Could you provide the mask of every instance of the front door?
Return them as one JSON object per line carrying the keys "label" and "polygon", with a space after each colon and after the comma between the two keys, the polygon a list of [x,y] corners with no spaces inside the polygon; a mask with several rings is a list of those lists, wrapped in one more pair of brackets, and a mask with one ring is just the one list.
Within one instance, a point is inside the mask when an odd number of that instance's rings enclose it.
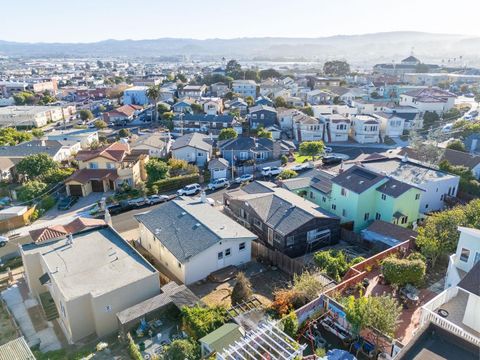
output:
{"label": "front door", "polygon": [[220,269],[224,267],[224,255],[223,251],[217,253],[217,269]]}

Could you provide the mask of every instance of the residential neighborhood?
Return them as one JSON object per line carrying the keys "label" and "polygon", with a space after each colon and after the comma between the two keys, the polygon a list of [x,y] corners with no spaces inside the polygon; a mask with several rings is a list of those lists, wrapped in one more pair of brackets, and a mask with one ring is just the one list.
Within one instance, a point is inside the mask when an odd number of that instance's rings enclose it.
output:
{"label": "residential neighborhood", "polygon": [[[0,360],[134,359],[193,360],[367,360],[476,360],[480,356],[480,52],[477,27],[459,36],[462,23],[430,0],[424,5],[387,14],[375,0],[366,0],[360,9],[342,0],[337,4],[277,3],[278,9],[259,3],[168,4],[119,2],[113,6],[100,3],[87,11],[73,4],[63,4],[66,18],[76,15],[82,22],[67,27],[64,18],[56,16],[54,32],[39,26],[37,35],[29,23],[14,28],[10,19],[36,11],[47,26],[53,15],[35,5],[5,4],[5,20],[9,30],[0,41]],[[432,29],[432,33],[409,30],[408,16]],[[246,13],[249,4],[251,21],[235,27],[237,14]],[[478,6],[473,4],[464,11],[478,15]],[[10,27],[23,36],[18,42]],[[444,25],[431,24],[430,17]]]}

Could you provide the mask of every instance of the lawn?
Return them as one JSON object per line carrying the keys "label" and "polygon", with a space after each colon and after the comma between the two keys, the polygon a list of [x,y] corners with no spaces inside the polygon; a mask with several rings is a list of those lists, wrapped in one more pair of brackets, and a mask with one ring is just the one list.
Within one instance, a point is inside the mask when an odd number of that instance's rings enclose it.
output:
{"label": "lawn", "polygon": [[295,162],[299,163],[303,163],[307,161],[311,161],[312,159],[312,157],[310,156],[302,156],[297,151],[294,155]]}

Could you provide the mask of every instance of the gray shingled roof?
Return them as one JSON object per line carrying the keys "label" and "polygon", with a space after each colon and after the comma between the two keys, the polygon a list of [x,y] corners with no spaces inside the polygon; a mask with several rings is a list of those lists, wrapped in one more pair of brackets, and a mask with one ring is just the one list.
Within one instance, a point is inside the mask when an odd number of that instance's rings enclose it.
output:
{"label": "gray shingled roof", "polygon": [[478,296],[480,296],[480,262],[477,262],[459,283],[458,286],[459,287],[469,292]]}
{"label": "gray shingled roof", "polygon": [[411,185],[391,178],[386,182],[377,188],[377,192],[378,191],[389,196],[396,198],[403,194],[409,190],[416,187]]}
{"label": "gray shingled roof", "polygon": [[365,191],[381,181],[387,177],[367,169],[354,165],[348,169],[338,175],[332,179],[332,182],[337,184],[349,190],[359,194]]}
{"label": "gray shingled roof", "polygon": [[188,146],[207,151],[211,151],[212,145],[208,141],[209,139],[207,135],[196,133],[191,133],[180,137],[176,139],[172,146],[172,150],[174,150]]}
{"label": "gray shingled roof", "polygon": [[45,146],[42,146],[42,142],[38,140],[27,142],[14,146],[6,146],[0,147],[0,157],[24,157],[35,154],[45,153],[52,157],[56,155],[63,145],[59,141],[53,140],[48,140],[44,142]]}

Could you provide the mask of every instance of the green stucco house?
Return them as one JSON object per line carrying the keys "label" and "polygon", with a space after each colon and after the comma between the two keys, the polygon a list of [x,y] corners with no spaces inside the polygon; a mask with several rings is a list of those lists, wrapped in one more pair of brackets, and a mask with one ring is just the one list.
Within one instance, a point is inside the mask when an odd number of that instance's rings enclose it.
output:
{"label": "green stucco house", "polygon": [[410,226],[419,219],[420,200],[423,190],[419,188],[357,165],[353,166],[341,172],[336,176],[321,170],[314,170],[299,177],[283,181],[283,186],[315,203],[320,207],[333,213],[340,217],[342,223],[350,223],[353,231],[357,232],[365,228],[375,220],[381,220],[404,227]]}

